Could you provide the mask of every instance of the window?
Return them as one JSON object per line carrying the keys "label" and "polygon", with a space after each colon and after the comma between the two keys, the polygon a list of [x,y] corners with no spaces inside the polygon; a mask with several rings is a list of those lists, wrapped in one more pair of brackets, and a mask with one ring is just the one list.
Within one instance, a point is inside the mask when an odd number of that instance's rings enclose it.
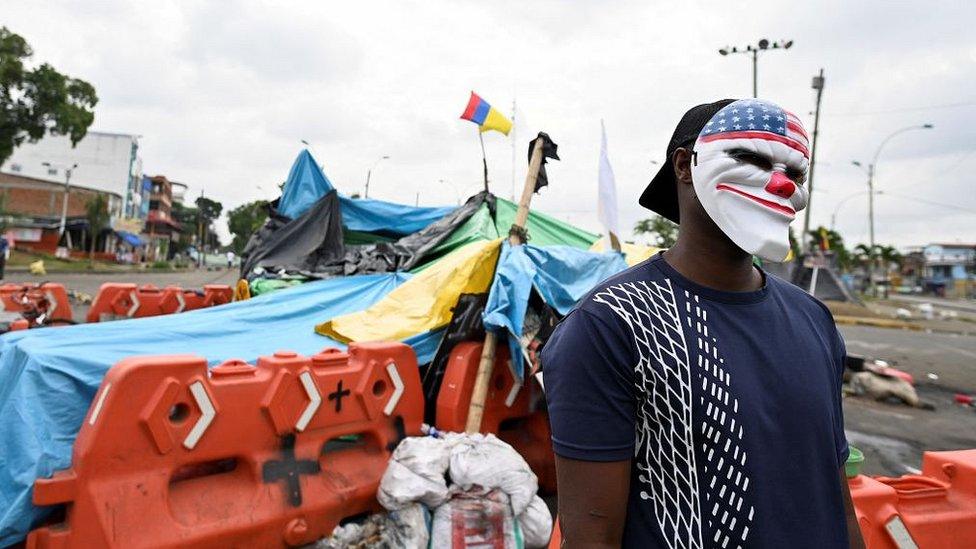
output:
{"label": "window", "polygon": [[50,168],[50,166],[47,170],[48,175],[56,175],[58,174],[58,170],[55,168]]}
{"label": "window", "polygon": [[21,172],[23,167],[19,164],[13,163],[10,167],[12,172]]}

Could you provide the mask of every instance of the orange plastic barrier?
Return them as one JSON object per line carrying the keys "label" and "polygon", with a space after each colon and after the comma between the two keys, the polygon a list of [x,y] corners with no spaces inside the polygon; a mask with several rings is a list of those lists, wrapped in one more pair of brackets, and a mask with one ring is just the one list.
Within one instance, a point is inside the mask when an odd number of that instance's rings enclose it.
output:
{"label": "orange plastic barrier", "polygon": [[946,452],[926,452],[923,456],[923,469],[921,475],[907,475],[897,478],[858,476],[848,480],[862,534],[869,549],[896,549],[903,547],[971,548],[976,546],[976,450]]}
{"label": "orange plastic barrier", "polygon": [[406,435],[419,435],[423,414],[423,400],[415,354],[408,346],[398,343],[351,344],[348,353],[332,349],[308,358],[285,351],[259,359],[256,367],[239,361],[228,361],[208,371],[204,359],[188,355],[132,358],[121,361],[107,373],[75,441],[71,468],[35,482],[33,498],[36,505],[67,505],[64,522],[40,527],[29,534],[26,547],[283,547],[309,543],[326,535],[344,518],[381,509],[374,497],[393,448]]}
{"label": "orange plastic barrier", "polygon": [[87,322],[93,322],[129,318],[138,318],[171,314],[228,303],[233,300],[233,289],[227,285],[205,285],[202,291],[186,290],[176,286],[168,286],[161,289],[152,285],[139,286],[129,283],[105,283],[100,288],[87,315]]}
{"label": "orange plastic barrier", "polygon": [[3,310],[23,313],[29,324],[42,325],[59,321],[72,321],[72,311],[66,289],[61,283],[46,283],[40,284],[14,284],[8,283],[0,285],[0,300],[3,304]]}
{"label": "orange plastic barrier", "polygon": [[[521,383],[516,380],[509,365],[509,352],[507,346],[500,344],[496,352],[492,379],[486,399],[481,432],[495,434],[515,448],[524,457],[539,479],[542,492],[551,493],[555,491],[555,469],[548,418],[544,412],[535,410],[534,403],[543,396],[536,383]],[[438,430],[461,432],[465,430],[468,412],[483,345],[478,342],[461,342],[452,350],[437,399],[435,425]]]}

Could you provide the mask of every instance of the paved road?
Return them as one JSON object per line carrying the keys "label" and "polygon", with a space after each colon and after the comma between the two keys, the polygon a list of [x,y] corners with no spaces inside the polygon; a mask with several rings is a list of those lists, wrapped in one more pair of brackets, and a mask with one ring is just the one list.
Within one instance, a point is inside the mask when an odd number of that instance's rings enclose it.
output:
{"label": "paved road", "polygon": [[[934,411],[910,408],[901,405],[876,402],[858,397],[848,397],[844,399],[845,421],[849,441],[866,453],[864,471],[869,474],[900,475],[920,467],[922,452],[926,450],[948,450],[976,448],[976,409],[961,407],[953,402],[954,392],[976,393],[976,337],[896,330],[858,326],[842,326],[841,331],[846,341],[849,352],[868,355],[887,360],[897,367],[914,375],[919,397],[936,407]],[[927,377],[930,372],[939,376],[936,381]]]}
{"label": "paved road", "polygon": [[929,372],[939,376],[938,384],[948,390],[976,393],[976,337],[951,334],[931,333],[860,326],[840,326],[849,352],[884,359],[896,367],[914,375],[919,382],[926,380]]}

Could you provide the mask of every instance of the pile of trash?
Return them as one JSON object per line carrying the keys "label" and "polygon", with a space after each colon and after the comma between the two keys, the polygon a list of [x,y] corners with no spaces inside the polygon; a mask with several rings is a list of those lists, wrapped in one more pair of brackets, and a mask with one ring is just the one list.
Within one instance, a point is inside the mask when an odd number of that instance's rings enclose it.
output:
{"label": "pile of trash", "polygon": [[545,502],[537,495],[538,481],[526,462],[512,447],[491,434],[437,433],[433,436],[405,438],[396,449],[380,483],[377,500],[389,513],[373,515],[363,523],[338,526],[330,537],[318,542],[316,548],[361,547],[459,548],[478,545],[514,549],[547,547],[554,521]]}

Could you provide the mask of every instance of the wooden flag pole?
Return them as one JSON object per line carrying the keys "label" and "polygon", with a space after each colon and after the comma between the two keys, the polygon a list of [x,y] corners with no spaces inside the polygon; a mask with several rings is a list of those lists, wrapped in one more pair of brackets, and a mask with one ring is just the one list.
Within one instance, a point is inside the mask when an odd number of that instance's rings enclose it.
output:
{"label": "wooden flag pole", "polygon": [[[494,365],[497,340],[495,332],[487,331],[480,360],[467,418],[466,427],[466,433],[476,433],[480,432],[486,398]],[[509,237],[510,246],[516,246],[524,243],[525,228],[528,218],[530,203],[535,190],[536,183],[543,157],[543,138],[536,138],[522,194],[514,222]]]}

